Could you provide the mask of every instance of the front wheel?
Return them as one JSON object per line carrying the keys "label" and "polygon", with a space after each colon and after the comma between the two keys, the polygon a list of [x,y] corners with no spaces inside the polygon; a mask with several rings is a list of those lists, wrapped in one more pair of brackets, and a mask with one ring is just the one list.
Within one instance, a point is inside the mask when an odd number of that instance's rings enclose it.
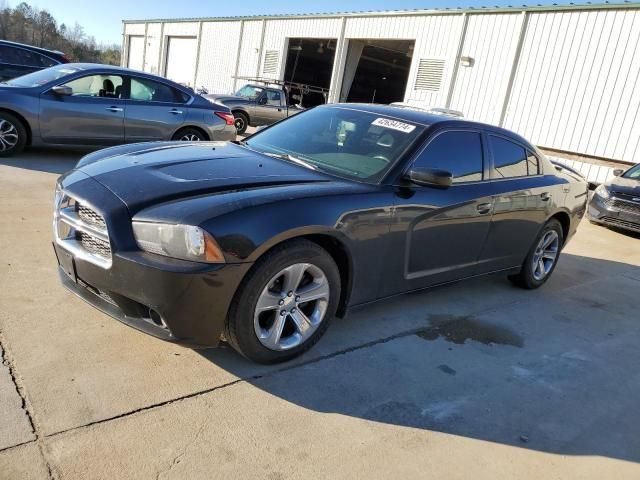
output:
{"label": "front wheel", "polygon": [[523,264],[520,273],[509,277],[510,281],[515,285],[527,289],[534,289],[540,287],[549,279],[556,267],[563,244],[564,240],[564,235],[562,227],[558,220],[552,219],[546,223],[537,237]]}
{"label": "front wheel", "polygon": [[340,276],[337,266],[329,253],[315,243],[305,240],[294,240],[277,247],[258,260],[239,288],[230,308],[226,328],[227,339],[234,348],[245,357],[255,362],[268,364],[282,362],[298,356],[312,347],[324,333],[336,311],[340,292]]}

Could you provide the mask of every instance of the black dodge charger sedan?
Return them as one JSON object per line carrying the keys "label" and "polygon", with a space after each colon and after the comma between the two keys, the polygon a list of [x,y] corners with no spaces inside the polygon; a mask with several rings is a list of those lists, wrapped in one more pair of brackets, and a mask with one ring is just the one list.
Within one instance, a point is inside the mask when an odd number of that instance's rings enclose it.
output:
{"label": "black dodge charger sedan", "polygon": [[89,154],[59,180],[55,196],[54,243],[62,284],[97,308],[133,327],[161,338],[194,347],[214,347],[223,338],[248,359],[265,363],[287,360],[307,350],[322,336],[334,316],[343,316],[348,308],[407,292],[497,272],[505,274],[517,285],[533,290],[545,283],[553,272],[562,248],[575,232],[587,206],[587,183],[576,175],[553,166],[535,147],[519,136],[497,127],[390,106],[330,105],[314,108],[263,130],[243,142],[151,143],[116,147]]}

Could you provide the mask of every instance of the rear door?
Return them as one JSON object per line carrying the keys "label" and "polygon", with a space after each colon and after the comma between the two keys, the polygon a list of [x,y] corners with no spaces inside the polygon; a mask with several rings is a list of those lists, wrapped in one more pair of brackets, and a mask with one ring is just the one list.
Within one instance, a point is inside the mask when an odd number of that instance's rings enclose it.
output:
{"label": "rear door", "polygon": [[521,265],[541,227],[548,216],[549,207],[555,202],[554,194],[560,194],[549,183],[542,173],[539,159],[523,145],[512,139],[488,132],[486,136],[492,162],[489,181],[493,202],[493,216],[485,248],[481,255],[479,273],[501,270]]}
{"label": "rear door", "polygon": [[414,185],[398,188],[396,195],[394,217],[391,230],[393,247],[388,261],[394,263],[394,273],[383,288],[384,296],[452,281],[473,275],[490,226],[492,207],[492,199],[486,185],[485,150],[480,132],[473,129],[442,130],[434,135],[413,162],[413,166],[447,170],[453,174],[453,184],[447,189]]}
{"label": "rear door", "polygon": [[135,142],[161,140],[169,140],[185,121],[190,97],[182,92],[165,83],[141,77],[131,76],[125,121],[125,142]]}
{"label": "rear door", "polygon": [[41,94],[40,101],[40,128],[42,139],[49,143],[70,144],[105,145],[118,144],[124,142],[124,129],[125,101],[121,98],[124,80],[122,76],[106,74],[92,74],[76,78],[63,84],[73,89],[71,96],[59,96],[48,90]]}

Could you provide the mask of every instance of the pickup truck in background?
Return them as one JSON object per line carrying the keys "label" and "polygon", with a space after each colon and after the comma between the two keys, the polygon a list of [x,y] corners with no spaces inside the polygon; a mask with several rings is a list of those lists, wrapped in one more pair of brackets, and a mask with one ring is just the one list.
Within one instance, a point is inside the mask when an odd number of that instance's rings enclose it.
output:
{"label": "pickup truck in background", "polygon": [[[327,102],[328,89],[299,83],[260,78],[237,77],[237,79],[249,81],[233,95],[217,94],[204,94],[203,96],[213,102],[224,105],[230,108],[234,116],[236,129],[238,134],[244,134],[248,126],[258,126],[269,125],[301,112],[310,107]],[[303,103],[306,97],[307,101]]]}

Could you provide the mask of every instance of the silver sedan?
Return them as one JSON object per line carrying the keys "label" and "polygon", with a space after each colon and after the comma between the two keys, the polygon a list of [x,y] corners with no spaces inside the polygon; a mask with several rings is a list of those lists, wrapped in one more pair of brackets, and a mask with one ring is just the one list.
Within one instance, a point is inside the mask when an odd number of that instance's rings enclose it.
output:
{"label": "silver sedan", "polygon": [[233,115],[228,107],[207,100],[186,87],[157,76],[113,66],[89,64],[63,64],[0,83],[0,156],[10,156],[20,152],[27,146],[70,145],[103,146],[150,141],[167,140],[199,141],[204,140],[234,140],[236,135]]}

